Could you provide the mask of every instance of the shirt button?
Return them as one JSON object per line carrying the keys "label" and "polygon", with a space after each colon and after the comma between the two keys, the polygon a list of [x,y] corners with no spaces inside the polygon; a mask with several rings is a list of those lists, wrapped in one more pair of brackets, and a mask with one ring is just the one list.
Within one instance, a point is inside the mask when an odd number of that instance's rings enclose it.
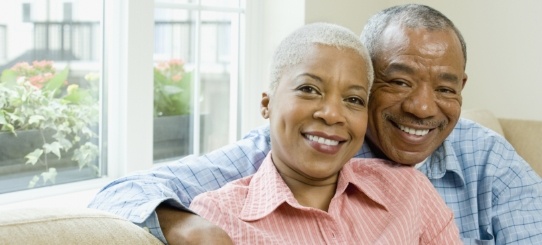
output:
{"label": "shirt button", "polygon": [[143,228],[146,232],[150,232],[149,228],[147,227],[143,227]]}

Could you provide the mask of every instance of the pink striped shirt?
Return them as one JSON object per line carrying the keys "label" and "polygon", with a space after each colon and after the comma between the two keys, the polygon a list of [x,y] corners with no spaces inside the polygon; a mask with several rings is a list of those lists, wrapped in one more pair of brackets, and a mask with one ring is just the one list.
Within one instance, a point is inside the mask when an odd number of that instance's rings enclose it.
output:
{"label": "pink striped shirt", "polygon": [[232,182],[217,190],[204,193],[196,197],[191,204],[190,209],[224,229],[231,237],[235,244],[382,244],[462,244],[453,218],[453,214],[424,175],[413,168],[394,164],[378,159],[353,159],[344,166],[339,175],[336,192],[332,199],[327,212],[318,209],[301,206],[297,201],[275,168],[269,153],[257,173],[251,176]]}

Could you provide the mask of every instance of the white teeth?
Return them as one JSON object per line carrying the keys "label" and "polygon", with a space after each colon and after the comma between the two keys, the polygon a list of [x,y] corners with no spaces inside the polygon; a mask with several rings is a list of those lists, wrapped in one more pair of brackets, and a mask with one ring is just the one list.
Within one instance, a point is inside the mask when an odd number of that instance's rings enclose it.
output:
{"label": "white teeth", "polygon": [[323,138],[324,137],[320,137],[312,135],[307,135],[309,140],[317,142],[321,144],[323,144],[333,146],[338,145],[339,141],[332,140]]}
{"label": "white teeth", "polygon": [[412,134],[419,136],[423,136],[427,134],[429,131],[428,129],[422,130],[418,130],[410,128],[405,126],[399,125],[399,128],[403,131],[407,133]]}

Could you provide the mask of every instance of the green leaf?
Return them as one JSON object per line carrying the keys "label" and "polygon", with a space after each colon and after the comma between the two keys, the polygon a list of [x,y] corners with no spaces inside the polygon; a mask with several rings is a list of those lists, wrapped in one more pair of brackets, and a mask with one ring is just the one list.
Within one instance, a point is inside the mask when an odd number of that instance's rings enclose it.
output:
{"label": "green leaf", "polygon": [[78,90],[76,90],[72,92],[64,97],[62,98],[66,101],[70,103],[76,104],[80,104],[85,101],[88,101],[90,98],[90,94],[86,91]]}
{"label": "green leaf", "polygon": [[40,122],[45,120],[45,118],[43,116],[39,115],[32,115],[31,117],[30,115],[29,122],[27,123],[32,124],[39,124]]}
{"label": "green leaf", "polygon": [[183,89],[176,86],[170,85],[164,85],[163,87],[163,91],[166,96],[168,96],[180,93],[184,91]]}
{"label": "green leaf", "polygon": [[69,71],[69,67],[67,66],[59,73],[55,74],[55,76],[49,80],[42,90],[46,91],[53,91],[61,87],[67,79]]}
{"label": "green leaf", "polygon": [[15,130],[13,125],[11,124],[3,124],[1,128],[0,127],[0,131],[8,131],[12,132],[16,137],[17,135],[17,134]]}
{"label": "green leaf", "polygon": [[7,122],[5,118],[5,112],[6,111],[2,110],[0,112],[0,124],[2,125],[7,124]]}
{"label": "green leaf", "polygon": [[28,159],[26,163],[24,164],[28,164],[31,163],[33,166],[37,162],[43,153],[43,150],[41,149],[37,149],[32,152],[26,155],[26,156],[24,157]]}
{"label": "green leaf", "polygon": [[92,166],[91,163],[97,159],[99,155],[99,151],[98,147],[94,144],[89,142],[87,142],[79,148],[75,150],[72,159],[73,160],[77,161],[79,165],[80,170],[81,169],[86,166]]}
{"label": "green leaf", "polygon": [[52,153],[56,155],[59,159],[61,158],[60,149],[62,149],[63,148],[61,144],[60,143],[55,141],[49,144],[47,143],[43,145],[44,148],[46,153]]}
{"label": "green leaf", "polygon": [[49,168],[48,172],[45,172],[41,173],[41,175],[43,178],[44,184],[46,184],[48,180],[49,181],[53,184],[55,184],[56,180],[57,172],[55,168]]}
{"label": "green leaf", "polygon": [[29,181],[28,188],[32,188],[36,185],[40,178],[38,177],[40,176],[34,175],[34,177]]}
{"label": "green leaf", "polygon": [[17,73],[14,71],[7,69],[3,71],[0,78],[0,82],[9,85],[16,85]]}

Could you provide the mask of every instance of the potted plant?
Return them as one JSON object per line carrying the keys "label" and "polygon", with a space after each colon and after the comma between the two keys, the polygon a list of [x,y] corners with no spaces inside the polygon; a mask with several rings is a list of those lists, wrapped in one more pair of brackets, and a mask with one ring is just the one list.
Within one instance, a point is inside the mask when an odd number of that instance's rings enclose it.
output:
{"label": "potted plant", "polygon": [[192,84],[191,73],[186,71],[182,60],[178,59],[171,59],[164,61],[160,61],[155,64],[154,71],[154,160],[162,160],[176,157],[188,154],[190,150],[191,134],[190,134],[192,90]]}
{"label": "potted plant", "polygon": [[[97,160],[99,153],[97,141],[97,131],[99,116],[99,112],[96,81],[100,80],[97,75],[86,75],[84,84],[70,84],[67,80],[69,71],[68,67],[57,73],[52,61],[35,61],[31,64],[23,62],[3,71],[0,78],[0,130],[2,145],[0,154],[5,158],[0,160],[0,164],[5,163],[0,168],[12,168],[18,165],[25,165],[27,169],[41,168],[41,174],[35,174],[28,184],[29,188],[41,185],[54,184],[57,176],[57,167],[61,164],[74,164],[80,168],[91,168],[97,176],[98,172]],[[15,171],[24,171],[24,167],[20,166]],[[6,159],[7,155],[12,155],[12,159]],[[26,150],[25,146],[31,147]]]}
{"label": "potted plant", "polygon": [[172,59],[170,60],[157,62],[157,63],[154,67],[154,113],[155,117],[159,117],[190,114],[191,110],[190,101],[191,103],[191,73],[187,73],[184,68],[184,62],[179,59]]}

